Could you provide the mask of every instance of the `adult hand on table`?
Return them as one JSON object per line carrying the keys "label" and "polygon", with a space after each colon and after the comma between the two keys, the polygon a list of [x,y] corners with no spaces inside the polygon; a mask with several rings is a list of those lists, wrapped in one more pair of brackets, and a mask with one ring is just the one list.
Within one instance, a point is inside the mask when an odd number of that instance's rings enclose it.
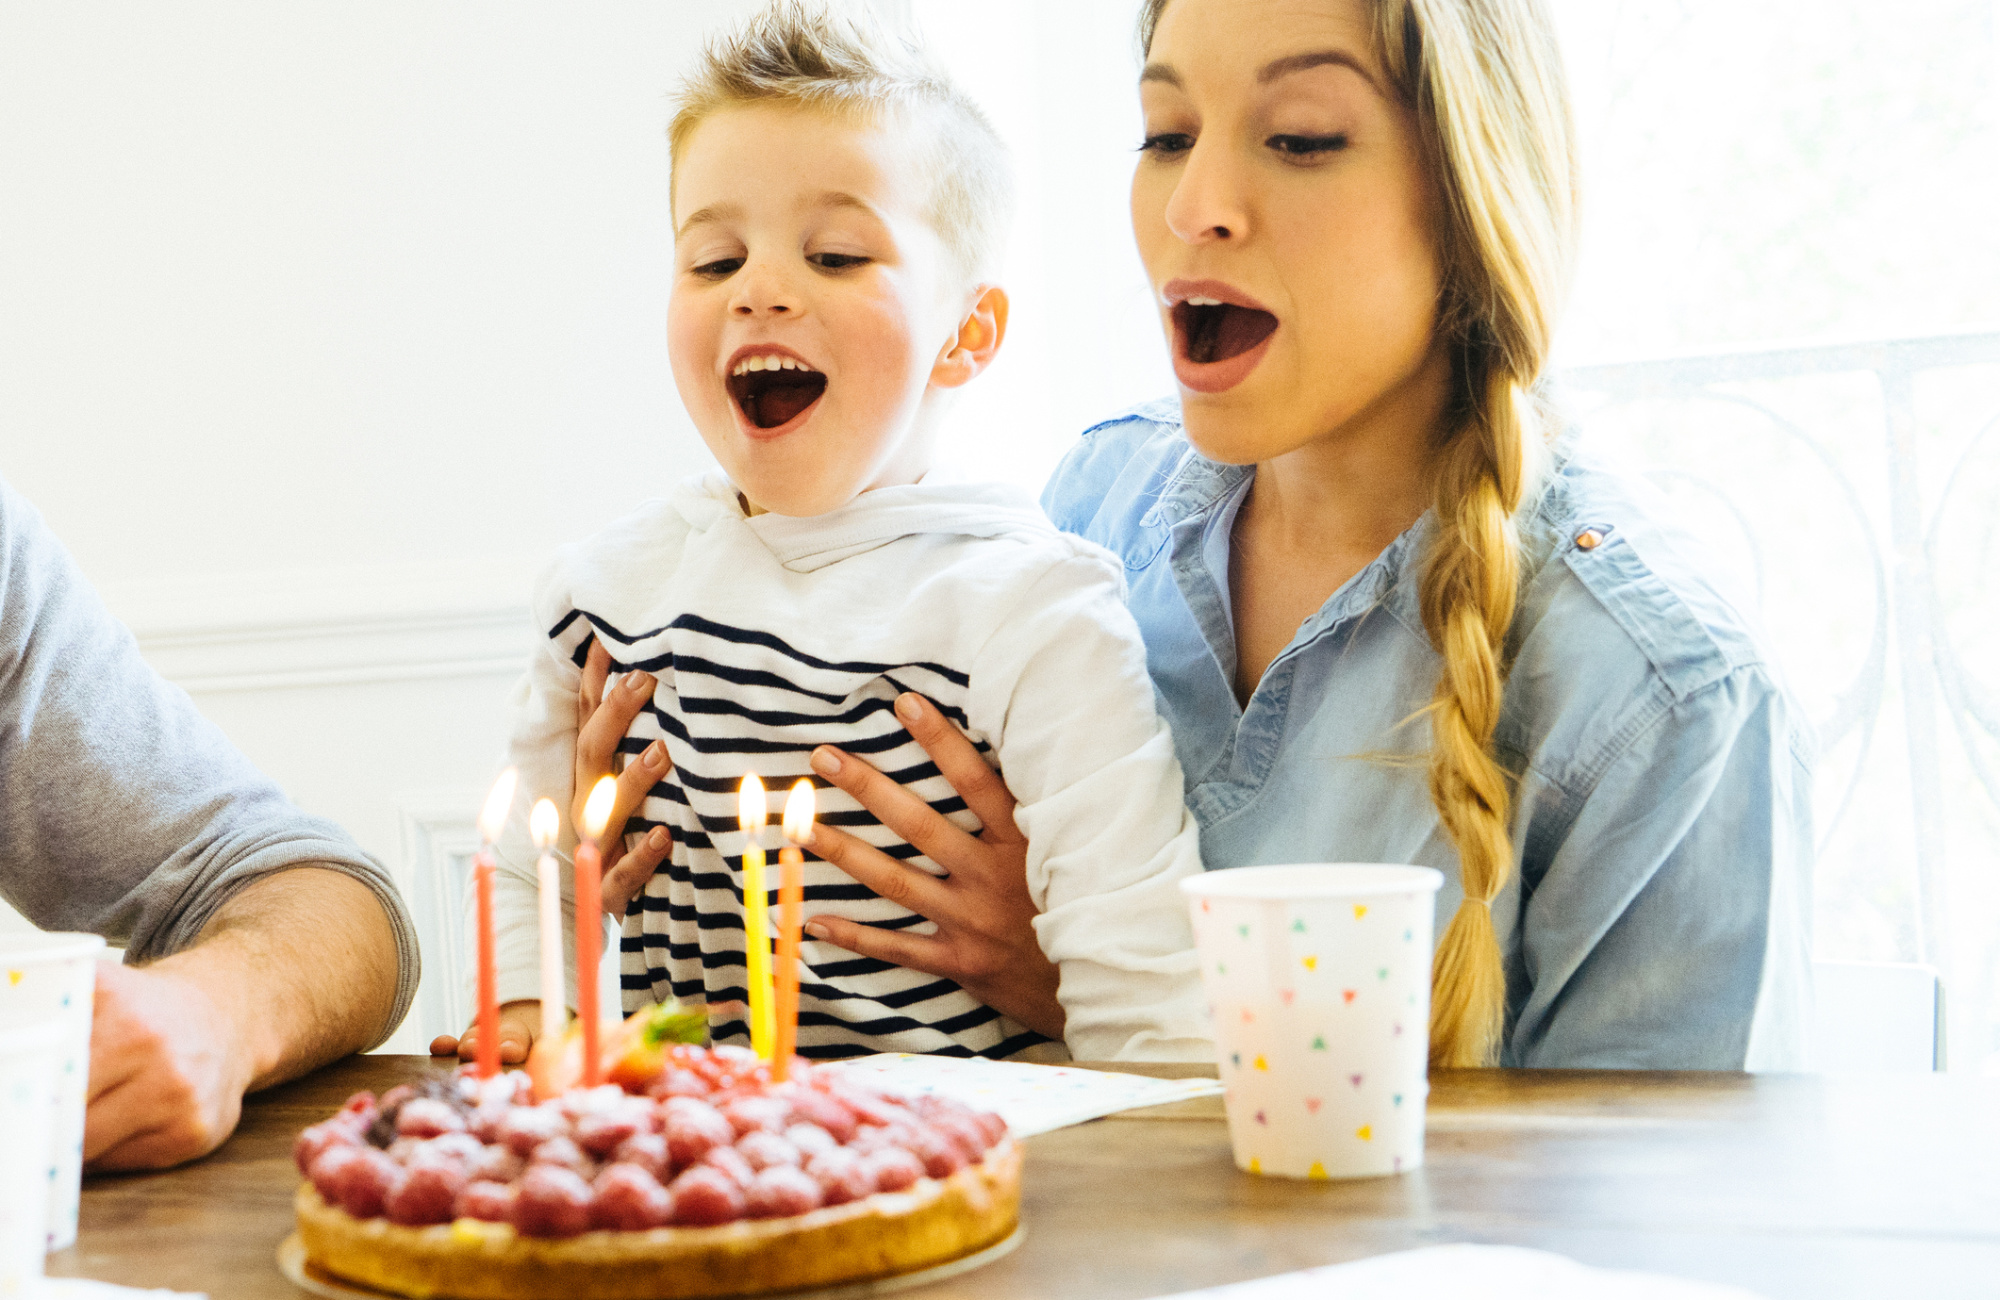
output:
{"label": "adult hand on table", "polygon": [[[610,657],[600,642],[593,641],[587,655],[580,688],[579,723],[573,770],[571,826],[582,826],[584,804],[600,777],[616,774],[618,788],[611,815],[597,842],[605,870],[600,886],[604,913],[621,920],[631,900],[641,892],[672,849],[671,834],[660,826],[629,847],[624,832],[630,816],[656,784],[673,769],[663,742],[657,741],[616,771],[619,744],[651,696],[655,681],[651,674],[633,671],[607,692]],[[540,1028],[539,1000],[509,1002],[500,1008],[502,1063],[524,1062]],[[431,1043],[431,1053],[473,1060],[477,1039],[476,1024],[459,1036],[441,1035]]]}
{"label": "adult hand on table", "polygon": [[232,1132],[240,1116],[242,1098],[251,1081],[250,1053],[240,1044],[235,1019],[198,980],[185,979],[170,969],[98,965],[91,1035],[84,1159],[94,1170],[154,1168],[177,1164],[209,1152]]}
{"label": "adult hand on table", "polygon": [[380,1040],[395,997],[397,949],[388,914],[369,887],[336,870],[301,868],[272,873],[245,886],[222,905],[191,947],[145,966],[98,965],[93,1015],[84,1142],[84,1162],[95,1171],[167,1167],[205,1155],[229,1136],[239,1119],[243,1094],[290,1078]]}
{"label": "adult hand on table", "polygon": [[814,771],[856,799],[890,829],[947,871],[943,879],[913,867],[836,828],[816,825],[811,849],[881,896],[925,917],[937,927],[931,936],[879,929],[833,916],[807,917],[807,932],[855,953],[953,980],[986,1005],[1051,1038],[1061,1039],[1066,1015],[1057,999],[1058,971],[1041,950],[1031,924],[1036,912],[1024,879],[1027,842],[1014,821],[1015,798],[962,732],[921,695],[905,692],[896,702],[896,715],[981,823],[982,831],[973,837],[864,761],[827,745],[813,751]]}

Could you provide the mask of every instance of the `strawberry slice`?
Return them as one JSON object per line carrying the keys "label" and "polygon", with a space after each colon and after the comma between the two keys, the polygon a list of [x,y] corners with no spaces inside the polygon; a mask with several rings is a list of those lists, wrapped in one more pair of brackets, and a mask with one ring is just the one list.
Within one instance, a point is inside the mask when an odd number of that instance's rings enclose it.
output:
{"label": "strawberry slice", "polygon": [[[601,1078],[633,1092],[640,1092],[665,1073],[668,1048],[675,1044],[701,1045],[707,1037],[707,1007],[676,1002],[652,1006],[637,1012],[601,1039]],[[582,1083],[583,1051],[579,1024],[572,1023],[562,1038],[536,1041],[526,1066],[538,1101],[555,1097]]]}

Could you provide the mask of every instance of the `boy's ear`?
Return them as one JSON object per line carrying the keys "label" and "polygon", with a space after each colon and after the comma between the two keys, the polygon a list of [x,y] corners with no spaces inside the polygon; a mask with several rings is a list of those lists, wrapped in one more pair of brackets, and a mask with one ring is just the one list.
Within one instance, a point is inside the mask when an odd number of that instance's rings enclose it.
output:
{"label": "boy's ear", "polygon": [[931,372],[931,383],[937,387],[954,388],[968,383],[988,366],[997,354],[1006,333],[1009,304],[1004,288],[990,285],[981,287],[971,309],[961,323],[955,336],[940,355]]}

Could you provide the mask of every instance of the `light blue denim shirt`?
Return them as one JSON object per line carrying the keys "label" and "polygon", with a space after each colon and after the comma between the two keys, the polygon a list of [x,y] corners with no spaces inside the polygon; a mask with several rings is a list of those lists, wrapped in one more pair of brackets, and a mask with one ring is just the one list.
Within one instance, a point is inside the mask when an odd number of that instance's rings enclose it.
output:
{"label": "light blue denim shirt", "polygon": [[[1566,437],[1534,503],[1522,511],[1523,575],[1496,754],[1515,779],[1513,837],[1519,869],[1491,907],[1509,978],[1504,1064],[1520,1066],[1703,1069],[1805,1069],[1810,990],[1811,740],[1758,635],[1720,589],[1700,548],[1636,484],[1594,462]],[[1416,589],[1432,520],[1428,514],[1333,594],[1271,665],[1245,708],[1237,705],[1228,576],[1231,524],[1255,469],[1208,462],[1185,443],[1177,403],[1165,400],[1092,428],[1066,458],[1043,495],[1054,522],[1121,555],[1162,712],[1172,726],[1208,868],[1326,860],[1429,864],[1447,876],[1437,904],[1440,930],[1460,903],[1456,856],[1427,795],[1428,726],[1418,714],[1432,696],[1440,664],[1421,623]]]}

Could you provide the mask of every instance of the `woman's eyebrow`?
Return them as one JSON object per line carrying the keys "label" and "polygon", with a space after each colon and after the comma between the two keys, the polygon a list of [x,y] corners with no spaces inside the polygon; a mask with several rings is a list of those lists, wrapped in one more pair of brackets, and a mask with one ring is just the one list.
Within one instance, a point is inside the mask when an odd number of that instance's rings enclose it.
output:
{"label": "woman's eyebrow", "polygon": [[[1379,92],[1381,88],[1374,75],[1362,60],[1344,51],[1328,49],[1285,56],[1265,64],[1257,73],[1256,80],[1259,84],[1267,84],[1283,76],[1317,67],[1333,65],[1349,67]],[[1160,63],[1147,63],[1138,78],[1141,84],[1156,82],[1184,89],[1182,77],[1171,65]]]}
{"label": "woman's eyebrow", "polygon": [[1380,93],[1380,87],[1374,75],[1361,60],[1344,51],[1329,49],[1290,55],[1271,61],[1258,70],[1256,79],[1259,84],[1267,84],[1289,74],[1323,66],[1335,65],[1347,67],[1359,75]]}

